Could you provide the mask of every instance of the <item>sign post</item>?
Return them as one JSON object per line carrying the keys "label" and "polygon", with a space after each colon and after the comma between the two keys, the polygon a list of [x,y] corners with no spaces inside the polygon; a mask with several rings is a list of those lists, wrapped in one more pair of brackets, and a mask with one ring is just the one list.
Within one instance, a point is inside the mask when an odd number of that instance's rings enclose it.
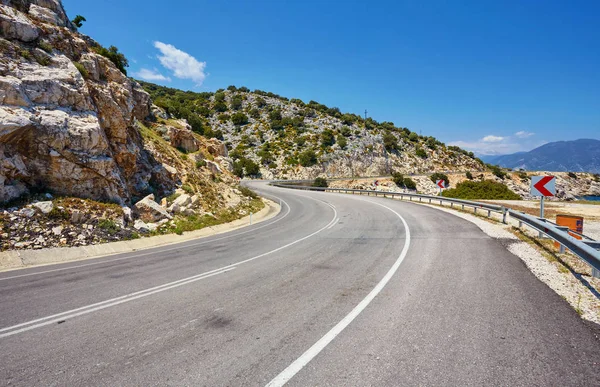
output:
{"label": "sign post", "polygon": [[[532,176],[531,181],[530,191],[532,196],[541,196],[540,205],[540,218],[544,219],[544,211],[545,197],[554,197],[556,194],[556,189],[555,185],[556,181],[555,176]],[[539,233],[540,237],[542,237],[542,232]]]}
{"label": "sign post", "polygon": [[438,180],[437,179],[436,184],[439,188],[439,196],[441,196],[442,192],[443,189],[446,188],[445,181],[443,180]]}

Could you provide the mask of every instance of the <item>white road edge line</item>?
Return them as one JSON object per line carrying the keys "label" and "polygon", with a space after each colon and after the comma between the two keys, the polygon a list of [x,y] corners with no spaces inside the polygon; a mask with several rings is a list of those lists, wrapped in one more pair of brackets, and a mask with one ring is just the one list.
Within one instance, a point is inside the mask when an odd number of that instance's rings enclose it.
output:
{"label": "white road edge line", "polygon": [[393,265],[383,278],[361,302],[347,315],[327,333],[297,359],[266,385],[266,387],[278,387],[284,385],[315,357],[349,325],[370,303],[382,290],[396,272],[407,254],[410,244],[410,230],[407,223],[403,217],[391,208],[376,202],[371,202],[387,209],[397,215],[403,223],[405,230],[405,241],[404,246],[399,256]]}
{"label": "white road edge line", "polygon": [[267,252],[236,263],[193,276],[129,294],[71,310],[26,322],[0,329],[0,332],[7,332],[0,334],[0,339],[6,337],[48,325],[63,320],[79,316],[120,304],[161,292],[219,274],[234,269],[238,266],[282,250],[305,240],[327,229],[335,220],[338,214],[336,209],[330,203],[323,202],[333,209],[334,215],[331,221],[326,225],[320,229],[306,236]]}
{"label": "white road edge line", "polygon": [[[193,243],[182,247],[173,247],[158,251],[149,251],[126,257],[109,260],[105,260],[101,262],[95,262],[73,266],[65,268],[60,268],[37,272],[0,278],[0,281],[48,273],[62,271],[84,267],[125,260],[145,256],[150,254],[166,252],[189,247],[194,247],[213,242],[241,235],[267,227],[287,217],[291,210],[289,204],[279,197],[274,196],[286,205],[287,211],[282,217],[277,219],[270,223],[241,232],[197,243]],[[161,245],[156,247],[150,249],[160,249]],[[186,241],[182,242],[175,242],[178,243],[186,243]],[[127,253],[117,253],[120,254],[129,254]],[[20,270],[28,269],[26,267]]]}

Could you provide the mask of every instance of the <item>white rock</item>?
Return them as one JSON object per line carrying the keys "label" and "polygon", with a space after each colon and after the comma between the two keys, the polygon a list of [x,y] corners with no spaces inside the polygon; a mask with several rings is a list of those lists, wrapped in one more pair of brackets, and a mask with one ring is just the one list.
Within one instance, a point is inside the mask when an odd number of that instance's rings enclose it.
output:
{"label": "white rock", "polygon": [[150,216],[155,220],[159,220],[165,218],[171,219],[172,217],[166,210],[153,200],[154,196],[151,194],[146,197],[135,204],[136,209],[141,213]]}
{"label": "white rock", "polygon": [[179,213],[181,209],[181,207],[180,206],[176,204],[172,204],[172,205],[168,207],[168,211],[172,213]]}
{"label": "white rock", "polygon": [[148,226],[146,223],[139,219],[137,219],[134,223],[134,228],[139,231],[142,232],[146,232],[150,231]]}
{"label": "white rock", "polygon": [[39,30],[29,19],[25,14],[11,7],[1,4],[0,5],[0,28],[2,31],[3,37],[11,39],[17,39],[26,42],[31,42],[38,38],[39,34]]}
{"label": "white rock", "polygon": [[191,197],[191,201],[190,205],[192,206],[196,206],[200,201],[201,200],[201,196],[198,194],[196,194]]}
{"label": "white rock", "polygon": [[57,226],[52,228],[52,233],[57,236],[61,234],[63,230],[63,226]]}
{"label": "white rock", "polygon": [[192,203],[192,198],[187,194],[182,194],[174,200],[173,205],[177,205],[181,207],[183,207],[187,206]]}
{"label": "white rock", "polygon": [[129,222],[132,221],[132,212],[131,208],[127,207],[128,206],[123,206],[122,208],[123,214],[123,218],[125,222]]}
{"label": "white rock", "polygon": [[30,218],[34,216],[36,211],[30,208],[24,208],[20,210],[20,214],[28,218]]}
{"label": "white rock", "polygon": [[52,201],[42,201],[44,202],[39,202],[32,204],[32,206],[37,208],[38,209],[44,214],[49,214],[52,210],[54,207]]}
{"label": "white rock", "polygon": [[74,209],[76,210],[72,210],[71,215],[71,223],[77,224],[80,223],[85,220],[85,215],[82,211],[78,210]]}

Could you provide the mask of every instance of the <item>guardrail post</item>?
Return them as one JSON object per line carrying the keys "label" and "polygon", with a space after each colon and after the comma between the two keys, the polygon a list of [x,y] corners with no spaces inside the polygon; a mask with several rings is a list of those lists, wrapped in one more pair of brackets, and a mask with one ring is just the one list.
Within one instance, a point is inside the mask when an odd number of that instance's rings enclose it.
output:
{"label": "guardrail post", "polygon": [[474,207],[474,214],[477,214],[477,207]]}
{"label": "guardrail post", "polygon": [[506,218],[507,214],[507,210],[503,205],[502,207],[502,222],[503,224],[507,224]]}
{"label": "guardrail post", "polygon": [[597,268],[592,267],[592,276],[596,278],[600,278],[600,270],[596,269]]}
{"label": "guardrail post", "polygon": [[491,210],[488,210],[488,218],[491,217]]}
{"label": "guardrail post", "polygon": [[523,221],[519,221],[518,224],[518,228],[522,228],[523,223],[521,222]]}
{"label": "guardrail post", "polygon": [[429,198],[429,204],[431,204],[431,198]]}
{"label": "guardrail post", "polygon": [[440,206],[442,206],[442,200],[440,200]]}
{"label": "guardrail post", "polygon": [[421,199],[423,198],[419,197],[419,202],[423,202],[422,201]]}
{"label": "guardrail post", "polygon": [[464,204],[463,205],[462,203],[461,208],[464,212]]}
{"label": "guardrail post", "polygon": [[451,206],[452,209],[453,207],[453,203],[452,201],[450,206]]}

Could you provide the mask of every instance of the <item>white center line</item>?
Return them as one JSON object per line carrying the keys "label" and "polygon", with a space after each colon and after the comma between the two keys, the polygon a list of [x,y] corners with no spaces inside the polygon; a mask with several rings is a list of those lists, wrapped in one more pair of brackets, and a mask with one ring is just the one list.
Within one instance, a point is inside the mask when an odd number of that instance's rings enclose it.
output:
{"label": "white center line", "polygon": [[327,333],[297,359],[266,385],[268,387],[276,387],[284,385],[315,357],[349,325],[371,302],[377,296],[390,280],[397,270],[407,254],[410,244],[410,230],[407,223],[403,217],[391,208],[376,202],[368,201],[385,208],[397,215],[402,222],[405,229],[405,241],[404,246],[399,256],[390,269],[382,279],[362,301],[347,315]]}

